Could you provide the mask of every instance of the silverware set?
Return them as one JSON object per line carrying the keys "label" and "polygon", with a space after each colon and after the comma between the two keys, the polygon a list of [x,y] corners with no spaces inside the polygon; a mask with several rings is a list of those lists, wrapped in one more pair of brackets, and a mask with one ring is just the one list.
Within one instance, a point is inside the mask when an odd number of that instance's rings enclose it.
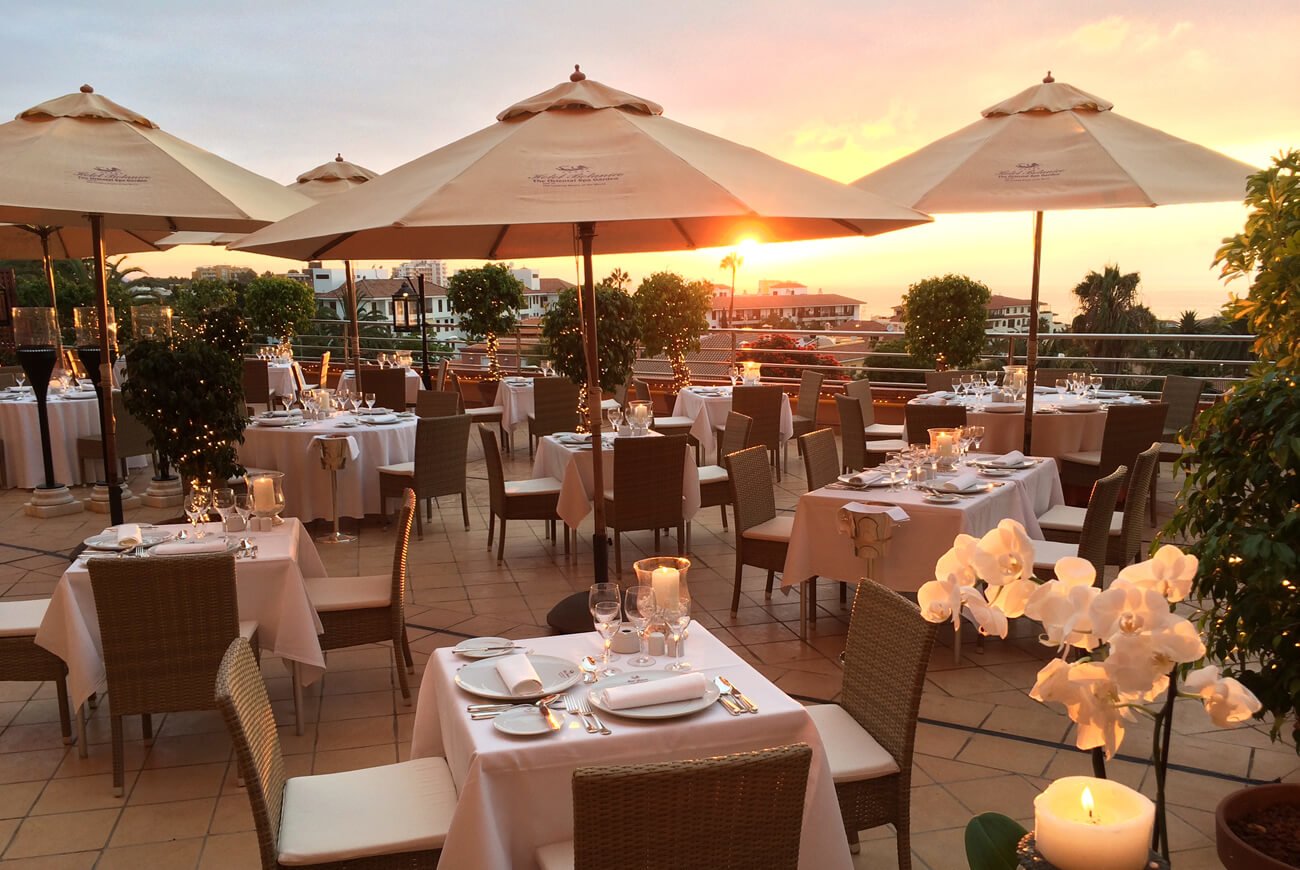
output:
{"label": "silverware set", "polygon": [[613,732],[601,721],[591,709],[589,700],[585,697],[569,695],[565,697],[566,710],[569,714],[577,716],[589,734],[598,734],[608,735]]}
{"label": "silverware set", "polygon": [[750,699],[725,677],[719,676],[713,680],[715,686],[720,692],[719,701],[728,712],[735,716],[743,715],[747,713],[757,714],[759,711],[757,706]]}
{"label": "silverware set", "polygon": [[235,559],[257,559],[259,550],[258,545],[254,544],[247,538],[242,538],[235,553]]}

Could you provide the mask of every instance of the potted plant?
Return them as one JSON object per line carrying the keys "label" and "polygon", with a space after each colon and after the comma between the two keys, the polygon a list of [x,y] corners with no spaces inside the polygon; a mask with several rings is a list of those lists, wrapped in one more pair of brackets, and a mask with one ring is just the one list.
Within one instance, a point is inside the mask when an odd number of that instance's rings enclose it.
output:
{"label": "potted plant", "polygon": [[517,311],[525,305],[524,286],[504,264],[487,264],[480,268],[461,270],[450,278],[447,288],[447,299],[451,309],[458,314],[460,328],[468,339],[485,341],[488,366],[488,371],[482,382],[483,397],[490,404],[494,401],[497,383],[501,378],[499,359],[499,336],[514,330],[518,323]]}
{"label": "potted plant", "polygon": [[[634,300],[628,293],[608,282],[602,282],[596,289],[597,335],[600,386],[603,391],[612,391],[630,378],[635,360],[637,343],[640,337]],[[542,333],[547,342],[557,371],[584,388],[580,396],[581,423],[586,424],[586,356],[583,342],[577,290],[573,288],[563,291],[543,317]]]}
{"label": "potted plant", "polygon": [[309,324],[316,314],[317,307],[314,293],[311,287],[301,282],[287,278],[268,275],[254,279],[247,286],[244,296],[246,314],[253,331],[271,338],[290,340]]}
{"label": "potted plant", "polygon": [[987,318],[986,304],[992,296],[989,288],[983,283],[963,275],[949,274],[941,277],[931,277],[911,285],[903,298],[904,335],[908,352],[916,362],[942,370],[949,368],[967,368],[978,360],[986,345],[985,331]]}
{"label": "potted plant", "polygon": [[667,355],[673,374],[672,392],[676,393],[691,384],[691,373],[686,361],[686,353],[700,351],[700,337],[708,331],[707,317],[712,305],[712,288],[710,282],[698,281],[687,283],[681,275],[669,272],[657,272],[644,279],[633,297],[645,356]]}

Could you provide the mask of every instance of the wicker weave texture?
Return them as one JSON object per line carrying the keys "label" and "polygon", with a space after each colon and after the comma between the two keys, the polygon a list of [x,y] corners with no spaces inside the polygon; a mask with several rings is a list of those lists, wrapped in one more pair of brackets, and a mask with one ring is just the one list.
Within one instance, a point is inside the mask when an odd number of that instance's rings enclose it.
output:
{"label": "wicker weave texture", "polygon": [[1148,448],[1151,443],[1160,441],[1169,407],[1162,403],[1151,403],[1144,405],[1112,405],[1107,409],[1099,466],[1065,460],[1060,463],[1061,482],[1067,486],[1090,486],[1097,480],[1111,473],[1120,466],[1134,467],[1138,453]]}
{"label": "wicker weave texture", "polygon": [[579,387],[567,378],[563,377],[536,378],[533,385],[534,395],[534,412],[529,421],[530,436],[537,438],[558,432],[575,430],[578,420],[577,412]]}
{"label": "wicker weave texture", "polygon": [[844,393],[848,396],[858,400],[861,405],[861,413],[864,423],[864,427],[871,425],[875,422],[873,393],[870,380],[865,378],[849,381],[844,388]]}
{"label": "wicker weave texture", "polygon": [[1160,460],[1161,442],[1153,442],[1151,446],[1137,455],[1133,469],[1128,479],[1120,539],[1120,553],[1112,553],[1112,561],[1122,567],[1128,564],[1138,556],[1146,523],[1146,513],[1150,501],[1153,482]]}
{"label": "wicker weave texture", "polygon": [[777,450],[780,446],[780,421],[783,390],[778,386],[738,386],[733,389],[732,400],[732,410],[750,417],[753,421],[747,446],[763,445],[771,451]]}
{"label": "wicker weave texture", "polygon": [[807,485],[809,491],[815,490],[835,481],[840,471],[840,462],[833,432],[828,429],[820,429],[800,437],[804,462]]}
{"label": "wicker weave texture", "polygon": [[824,374],[810,369],[805,369],[802,374],[797,396],[796,415],[804,419],[807,423],[809,430],[816,425],[821,391],[824,380]]}
{"label": "wicker weave texture", "polygon": [[664,866],[682,870],[792,870],[798,866],[804,800],[812,750],[804,743],[764,750],[699,760],[576,769],[573,776],[575,870],[661,870]]}
{"label": "wicker weave texture", "polygon": [[684,525],[682,483],[688,438],[682,435],[666,435],[661,437],[633,438],[619,438],[614,443],[613,508],[606,517],[617,532],[675,527]]}
{"label": "wicker weave texture", "polygon": [[752,418],[734,410],[728,412],[724,425],[723,435],[719,441],[719,447],[722,457],[744,449],[749,445],[749,439],[753,424]]}
{"label": "wicker weave texture", "polygon": [[462,402],[459,393],[448,390],[422,390],[417,394],[416,413],[418,417],[443,417],[452,416],[462,413]]}
{"label": "wicker weave texture", "polygon": [[862,414],[863,403],[854,397],[836,395],[835,400],[839,418],[843,451],[843,468],[852,471],[857,471],[866,467],[867,461],[865,430]]}
{"label": "wicker weave texture", "polygon": [[242,385],[245,404],[269,404],[269,386],[268,363],[263,359],[243,359]]}
{"label": "wicker weave texture", "polygon": [[1108,547],[1110,526],[1114,510],[1128,474],[1128,468],[1121,465],[1105,477],[1095,482],[1091,493],[1079,537],[1078,556],[1090,562],[1096,571],[1098,578],[1103,578]]}
{"label": "wicker weave texture", "polygon": [[35,644],[35,636],[0,636],[0,681],[35,682],[51,681],[55,684],[62,736],[66,742],[72,736],[70,708],[66,682],[68,671],[64,660]]}
{"label": "wicker weave texture", "polygon": [[945,428],[964,427],[966,423],[966,407],[959,405],[938,405],[908,404],[905,410],[905,436],[908,444],[930,444],[928,429],[933,428]]}
{"label": "wicker weave texture", "polygon": [[929,371],[925,372],[926,391],[931,392],[946,390],[952,390],[957,377],[983,373],[976,370],[965,369],[967,370],[950,369],[942,371]]}
{"label": "wicker weave texture", "polygon": [[361,366],[358,376],[359,390],[362,394],[375,393],[375,406],[401,411],[406,408],[406,370],[402,368],[381,368],[374,366]]}
{"label": "wicker weave texture", "polygon": [[1169,375],[1165,378],[1160,401],[1168,405],[1169,410],[1165,421],[1164,430],[1168,432],[1180,432],[1190,426],[1194,419],[1205,384],[1205,379],[1174,375]]}

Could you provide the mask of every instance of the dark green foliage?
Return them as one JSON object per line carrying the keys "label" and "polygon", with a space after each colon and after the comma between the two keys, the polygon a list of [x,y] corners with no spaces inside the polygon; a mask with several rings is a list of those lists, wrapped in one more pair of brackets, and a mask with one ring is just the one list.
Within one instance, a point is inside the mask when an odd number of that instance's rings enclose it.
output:
{"label": "dark green foliage", "polygon": [[964,275],[948,275],[925,279],[910,286],[903,299],[903,316],[907,349],[916,361],[928,367],[945,368],[967,368],[978,359],[985,346],[986,304],[991,296],[989,287]]}
{"label": "dark green foliage", "polygon": [[[767,377],[796,380],[800,379],[804,367],[812,366],[823,367],[838,367],[838,360],[828,355],[801,351],[792,337],[781,334],[770,334],[746,343],[743,349],[738,351],[737,358],[743,361],[757,361],[762,363],[762,376]],[[832,374],[823,371],[828,377]]]}
{"label": "dark green foliage", "polygon": [[651,357],[667,354],[673,369],[675,385],[679,388],[690,384],[690,372],[685,360],[685,354],[700,351],[700,337],[709,330],[707,316],[711,308],[712,284],[705,281],[687,282],[681,275],[669,272],[657,272],[644,279],[633,298],[645,355]]}
{"label": "dark green foliage", "polygon": [[245,310],[253,331],[272,338],[291,337],[309,325],[316,312],[316,300],[312,288],[304,283],[289,278],[270,276],[264,276],[251,280],[245,291]]}
{"label": "dark green foliage", "polygon": [[[640,337],[633,298],[624,291],[612,286],[603,285],[596,287],[597,333],[600,384],[603,391],[609,391],[626,382],[632,371],[638,341]],[[579,384],[586,384],[586,359],[582,339],[577,289],[566,289],[543,316],[542,333],[548,344],[557,371]]]}
{"label": "dark green foliage", "polygon": [[971,870],[1015,870],[1019,866],[1016,850],[1019,842],[1027,832],[1021,825],[1009,817],[996,813],[984,813],[974,817],[968,822],[965,832],[965,845],[968,864]]}
{"label": "dark green foliage", "polygon": [[227,306],[235,306],[239,303],[235,284],[223,282],[215,279],[198,279],[190,282],[186,285],[175,289],[170,303],[174,314],[182,323],[199,324],[208,310]]}
{"label": "dark green foliage", "polygon": [[470,339],[484,339],[490,334],[500,335],[511,331],[517,326],[517,310],[525,306],[524,286],[503,264],[487,264],[481,268],[461,270],[448,280],[447,300],[459,318],[459,326]]}

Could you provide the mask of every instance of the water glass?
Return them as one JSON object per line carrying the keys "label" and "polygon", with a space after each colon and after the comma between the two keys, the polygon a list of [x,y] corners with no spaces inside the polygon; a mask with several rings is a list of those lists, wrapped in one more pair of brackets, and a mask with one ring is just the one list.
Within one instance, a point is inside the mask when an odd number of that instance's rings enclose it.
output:
{"label": "water glass", "polygon": [[1103,377],[1100,375],[1093,375],[1088,377],[1088,388],[1091,395],[1094,399],[1099,396],[1103,383]]}
{"label": "water glass", "polygon": [[625,610],[627,617],[632,623],[638,634],[640,643],[640,650],[637,656],[629,660],[629,664],[636,667],[647,667],[655,664],[655,660],[647,654],[647,631],[656,611],[656,602],[653,587],[639,584],[628,589],[625,595]]}
{"label": "water glass", "polygon": [[195,530],[195,538],[201,540],[205,534],[200,523],[206,519],[209,502],[209,495],[207,490],[202,487],[195,486],[187,493],[184,508],[185,513]]}
{"label": "water glass", "polygon": [[691,621],[690,608],[691,601],[688,596],[683,595],[676,602],[660,611],[660,617],[666,624],[670,632],[671,648],[674,661],[665,668],[669,671],[678,672],[692,670],[692,665],[683,658],[682,646],[685,633]]}
{"label": "water glass", "polygon": [[246,533],[248,529],[248,523],[252,513],[252,504],[251,495],[247,493],[240,493],[235,495],[234,508],[242,522]]}
{"label": "water glass", "polygon": [[598,676],[610,676],[619,672],[618,669],[610,667],[612,642],[621,625],[621,598],[618,583],[604,582],[592,584],[589,588],[589,607],[595,628],[602,638],[603,644],[603,652],[600,660],[602,668],[596,672]]}
{"label": "water glass", "polygon": [[364,393],[364,402],[368,410],[369,409],[373,409],[376,399],[376,393]]}
{"label": "water glass", "polygon": [[1056,379],[1055,386],[1059,398],[1063,399],[1069,388],[1069,379]]}
{"label": "water glass", "polygon": [[963,431],[963,435],[969,439],[969,449],[973,450],[977,452],[981,449],[982,440],[985,435],[985,426],[967,426]]}
{"label": "water glass", "polygon": [[612,430],[616,432],[623,418],[623,413],[621,409],[617,407],[612,407],[606,410],[606,415]]}
{"label": "water glass", "polygon": [[230,517],[235,508],[235,494],[233,488],[223,487],[212,491],[212,506],[220,516],[223,532],[227,528]]}

